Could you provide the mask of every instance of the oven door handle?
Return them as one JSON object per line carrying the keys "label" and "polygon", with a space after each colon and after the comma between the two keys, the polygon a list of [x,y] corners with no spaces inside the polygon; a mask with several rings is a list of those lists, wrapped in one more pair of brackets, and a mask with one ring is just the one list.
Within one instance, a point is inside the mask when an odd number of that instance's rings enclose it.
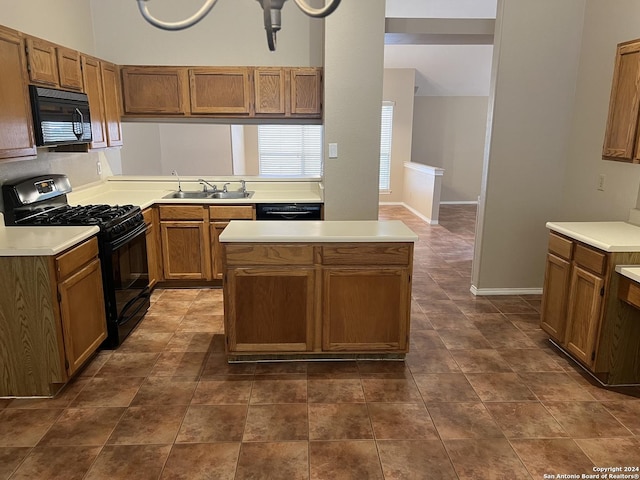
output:
{"label": "oven door handle", "polygon": [[112,242],[107,242],[107,246],[110,252],[114,252],[115,251],[124,245],[138,236],[146,233],[147,227],[145,223],[143,223],[137,227],[133,230],[122,237],[118,238]]}
{"label": "oven door handle", "polygon": [[[134,316],[129,316],[128,321],[121,322],[122,319],[125,318],[127,311],[135,304],[140,301],[150,297],[151,293],[148,286],[142,290],[142,292],[125,304],[121,311],[119,315],[118,321],[118,325],[123,325],[127,323]],[[134,314],[145,304],[141,302],[138,306],[135,311],[131,312]]]}

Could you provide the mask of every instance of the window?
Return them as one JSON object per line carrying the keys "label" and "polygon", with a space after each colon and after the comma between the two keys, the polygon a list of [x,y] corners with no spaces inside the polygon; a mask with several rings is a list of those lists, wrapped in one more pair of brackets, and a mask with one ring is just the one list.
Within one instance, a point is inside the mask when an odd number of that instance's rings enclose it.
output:
{"label": "window", "polygon": [[383,192],[390,192],[390,186],[391,152],[394,102],[384,101],[382,106],[381,121],[381,134],[380,159],[379,191]]}
{"label": "window", "polygon": [[259,175],[272,176],[322,176],[322,125],[258,125]]}

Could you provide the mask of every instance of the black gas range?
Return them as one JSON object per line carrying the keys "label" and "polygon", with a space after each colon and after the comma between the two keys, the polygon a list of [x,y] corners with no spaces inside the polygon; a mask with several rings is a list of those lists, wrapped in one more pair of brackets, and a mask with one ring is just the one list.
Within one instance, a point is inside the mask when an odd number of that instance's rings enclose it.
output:
{"label": "black gas range", "polygon": [[140,207],[132,205],[107,205],[103,204],[75,206],[69,205],[66,194],[72,191],[67,175],[49,174],[20,180],[2,185],[6,225],[25,226],[98,226],[100,230],[98,234],[99,254],[101,264],[108,336],[102,347],[115,349],[140,321],[149,307],[149,284],[145,237],[146,227]]}

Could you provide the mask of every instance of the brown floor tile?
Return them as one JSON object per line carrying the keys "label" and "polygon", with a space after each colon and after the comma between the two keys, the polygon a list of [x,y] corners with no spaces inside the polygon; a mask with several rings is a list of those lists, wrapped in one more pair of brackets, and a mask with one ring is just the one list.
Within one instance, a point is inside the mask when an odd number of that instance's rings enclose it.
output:
{"label": "brown floor tile", "polygon": [[250,404],[287,403],[298,403],[307,401],[307,381],[305,375],[255,375],[250,400]]}
{"label": "brown floor tile", "polygon": [[163,352],[159,357],[150,373],[151,376],[187,376],[198,377],[204,368],[208,355],[204,352]]}
{"label": "brown floor tile", "polygon": [[214,376],[216,377],[222,375],[253,375],[256,367],[255,363],[241,363],[229,364],[225,354],[222,353],[218,354],[210,354],[204,366],[201,376],[202,379]]}
{"label": "brown floor tile", "polygon": [[477,328],[488,341],[493,348],[505,349],[514,348],[532,348],[536,346],[535,342],[531,340],[528,336],[517,328],[510,322],[507,321],[499,324],[492,324],[488,323],[476,326]]}
{"label": "brown floor tile", "polygon": [[183,319],[183,314],[171,315],[162,314],[159,312],[154,313],[149,311],[141,323],[136,327],[136,331],[147,332],[164,332],[173,333],[179,326]]}
{"label": "brown floor tile", "polygon": [[306,440],[309,438],[309,422],[307,414],[307,406],[302,404],[270,404],[268,405],[253,405],[249,406],[243,438],[243,442],[270,441],[283,441]]}
{"label": "brown floor tile", "polygon": [[149,374],[159,357],[159,353],[122,353],[114,352],[102,367],[95,375],[97,377],[106,377],[110,378],[117,377],[145,377]]}
{"label": "brown floor tile", "polygon": [[128,406],[136,395],[145,379],[142,377],[93,377],[70,404],[73,407],[85,408],[86,407],[124,407]]}
{"label": "brown floor tile", "polygon": [[459,402],[478,401],[479,398],[463,373],[446,373],[443,374],[414,375],[414,379],[424,401],[428,403],[433,402]]}
{"label": "brown floor tile", "polygon": [[129,407],[109,438],[106,444],[173,444],[187,409],[186,405],[176,405],[165,406],[154,405],[148,406]]}
{"label": "brown floor tile", "polygon": [[5,408],[36,409],[47,408],[51,409],[67,407],[76,398],[79,393],[88,383],[90,379],[87,377],[76,377],[66,385],[52,398],[45,397],[35,398],[18,398],[6,400]]}
{"label": "brown floor tile", "polygon": [[113,353],[113,351],[107,350],[103,350],[96,353],[85,365],[78,373],[78,377],[91,377],[95,375],[106,362],[110,357]]}
{"label": "brown floor tile", "polygon": [[186,331],[199,332],[220,333],[224,333],[223,320],[223,315],[216,315],[212,314],[208,315],[202,314],[195,314],[191,315],[185,315],[181,323],[177,328],[177,331],[185,332]]}
{"label": "brown floor tile", "polygon": [[195,290],[199,293],[194,300],[196,302],[208,302],[223,301],[223,288],[200,288]]}
{"label": "brown floor tile", "polygon": [[490,438],[495,437],[503,437],[502,432],[482,403],[433,403],[428,405],[428,411],[442,439]]}
{"label": "brown floor tile", "polygon": [[191,402],[197,383],[194,377],[148,377],[140,387],[136,395],[131,402],[131,406],[152,405],[187,405]]}
{"label": "brown floor tile", "polygon": [[310,479],[315,480],[340,479],[352,479],[383,480],[383,476],[380,462],[374,441],[337,441],[335,442],[310,442],[309,447]]}
{"label": "brown floor tile", "polygon": [[[190,301],[166,300],[162,297],[150,306],[146,315],[151,316],[162,315],[171,316],[184,315],[190,306],[192,302]],[[164,292],[163,296],[168,293],[170,292]]]}
{"label": "brown floor tile", "polygon": [[188,309],[185,314],[189,316],[212,315],[219,315],[219,316],[224,314],[223,303],[221,299],[216,301],[194,301]]}
{"label": "brown floor tile", "polygon": [[359,379],[359,374],[358,363],[355,361],[345,361],[325,362],[319,361],[317,362],[309,362],[307,365],[307,370],[308,378],[329,378],[333,379],[340,378],[346,378]]}
{"label": "brown floor tile", "polygon": [[583,370],[574,370],[572,371],[567,371],[568,375],[587,391],[597,400],[603,402],[634,401],[640,401],[640,387],[604,387]]}
{"label": "brown floor tile", "polygon": [[466,375],[471,385],[483,402],[520,401],[537,401],[537,398],[525,384],[523,383],[518,375],[514,373],[470,373]]}
{"label": "brown floor tile", "polygon": [[499,313],[469,313],[465,315],[473,322],[475,327],[477,327],[487,323],[494,323],[507,320],[503,314]]}
{"label": "brown floor tile", "polygon": [[449,300],[433,300],[427,303],[419,302],[424,312],[428,317],[430,313],[454,313],[456,314],[461,313],[460,309],[457,307],[456,302]]}
{"label": "brown floor tile", "polygon": [[468,329],[446,329],[438,330],[438,333],[446,346],[449,350],[456,349],[465,349],[469,350],[474,349],[486,349],[491,347],[488,341],[483,336],[478,329],[474,328]]}
{"label": "brown floor tile", "polygon": [[406,378],[387,378],[365,377],[361,380],[367,402],[406,402],[410,403],[422,401],[422,399],[415,383],[410,375]]}
{"label": "brown floor tile", "polygon": [[497,307],[500,312],[505,314],[522,313],[537,313],[537,311],[531,304],[520,297],[514,296],[493,296],[489,298],[491,303]]}
{"label": "brown floor tile", "polygon": [[[640,438],[602,438],[600,439],[577,439],[575,440],[578,445],[593,462],[597,466],[601,467],[620,466],[627,466],[640,467]],[[639,473],[636,470],[635,474]]]}
{"label": "brown floor tile", "polygon": [[540,313],[524,313],[520,314],[516,313],[511,313],[509,314],[505,314],[506,319],[516,326],[520,330],[524,332],[536,331],[540,330]]}
{"label": "brown floor tile", "polygon": [[209,443],[207,444],[175,444],[172,448],[162,473],[161,480],[230,480],[234,479],[240,447],[240,443]]}
{"label": "brown floor tile", "polygon": [[481,298],[476,297],[475,299],[458,300],[457,299],[455,303],[464,314],[471,313],[469,314],[486,313],[499,313],[499,310],[488,300]]}
{"label": "brown floor tile", "polygon": [[385,480],[403,480],[407,479],[418,480],[458,480],[441,440],[384,440],[377,442],[379,454]]}
{"label": "brown floor tile", "polygon": [[59,417],[64,410],[59,409],[39,409],[35,410],[21,409],[6,409],[0,410],[0,447],[30,447],[35,446]]}
{"label": "brown floor tile", "polygon": [[603,402],[603,406],[621,423],[635,435],[640,437],[640,402],[636,401],[626,401],[622,402]]}
{"label": "brown floor tile", "polygon": [[515,372],[564,372],[563,367],[557,362],[555,358],[548,353],[537,348],[519,348],[515,349],[499,349],[500,355],[511,367]]}
{"label": "brown floor tile", "polygon": [[593,474],[593,464],[589,459],[572,439],[518,439],[510,441],[512,446],[534,479],[542,479],[546,475],[560,473],[579,475],[586,474]]}
{"label": "brown floor tile", "polygon": [[460,368],[447,349],[436,349],[417,352],[412,349],[406,356],[406,363],[413,374],[440,373],[448,373],[461,372]]}
{"label": "brown floor tile", "polygon": [[574,438],[622,437],[633,435],[630,431],[621,424],[598,402],[546,402],[545,405],[548,410],[568,433]]}
{"label": "brown floor tile", "polygon": [[331,379],[310,377],[307,382],[308,403],[356,403],[365,401],[363,388],[359,378],[341,378]]}
{"label": "brown floor tile", "polygon": [[594,399],[592,395],[569,376],[565,373],[558,373],[547,372],[543,373],[520,373],[519,375],[523,382],[543,402],[564,401],[593,401]]}
{"label": "brown floor tile", "polygon": [[463,314],[451,314],[433,313],[427,316],[434,329],[438,330],[445,329],[467,329],[474,328],[474,324]]}
{"label": "brown floor tile", "polygon": [[220,406],[200,405],[192,405],[188,409],[176,439],[176,443],[207,443],[228,441],[235,442],[241,441],[246,420],[247,406],[231,405]]}
{"label": "brown floor tile", "polygon": [[509,438],[542,438],[567,437],[568,435],[560,425],[546,409],[542,404],[535,402],[526,403],[524,402],[510,402],[506,403],[488,403],[484,405],[505,434]]}
{"label": "brown floor tile", "polygon": [[366,404],[311,404],[308,406],[309,416],[309,438],[312,440],[334,440],[357,439],[373,439],[373,433]]}
{"label": "brown floor tile", "polygon": [[37,479],[58,480],[82,480],[100,451],[100,447],[65,447],[51,446],[49,447],[35,447],[10,479],[15,480],[30,480]]}
{"label": "brown floor tile", "polygon": [[279,479],[296,480],[309,480],[309,448],[307,442],[273,442],[271,443],[243,443],[240,450],[235,480]]}
{"label": "brown floor tile", "polygon": [[175,332],[165,348],[165,352],[208,352],[213,350],[214,334],[209,332]]}
{"label": "brown floor tile", "polygon": [[103,446],[126,410],[123,408],[67,408],[40,441],[39,446]]}
{"label": "brown floor tile", "polygon": [[199,381],[192,399],[192,404],[213,405],[238,404],[246,405],[249,401],[253,382],[252,378],[247,378],[241,375],[227,375],[229,376],[212,377]]}
{"label": "brown floor tile", "polygon": [[387,375],[398,374],[399,377],[403,377],[409,374],[408,368],[404,361],[396,361],[392,360],[386,361],[377,361],[359,361],[357,362],[359,373],[362,375],[369,375],[382,374]]}
{"label": "brown floor tile", "polygon": [[506,439],[495,438],[485,439],[455,440],[445,440],[445,446],[460,480],[498,478],[523,480],[532,478]]}
{"label": "brown floor tile", "polygon": [[200,289],[193,288],[193,289],[186,288],[182,289],[172,289],[164,289],[162,296],[156,301],[164,302],[191,302],[195,300],[200,294]]}
{"label": "brown floor tile", "polygon": [[391,440],[438,439],[435,427],[426,409],[423,404],[397,403],[369,403],[368,408],[374,433],[376,440]]}
{"label": "brown floor tile", "polygon": [[130,335],[118,349],[118,353],[159,353],[163,351],[174,334],[171,332],[159,332],[144,330],[136,330]]}
{"label": "brown floor tile", "polygon": [[0,447],[0,479],[8,479],[14,471],[21,463],[28,454],[32,451],[32,447]]}
{"label": "brown floor tile", "polygon": [[446,347],[441,338],[435,330],[424,330],[420,331],[412,331],[410,339],[410,349],[414,349],[418,351],[429,351],[435,349],[445,349]]}
{"label": "brown floor tile", "polygon": [[257,363],[255,374],[258,375],[271,375],[294,374],[307,374],[307,362],[290,361],[292,362],[275,362]]}
{"label": "brown floor tile", "polygon": [[478,349],[474,350],[454,350],[450,352],[464,374],[465,373],[489,373],[512,372],[511,368],[508,364],[499,354],[496,350],[490,349]]}
{"label": "brown floor tile", "polygon": [[158,480],[163,467],[171,449],[171,445],[116,445],[104,447],[85,478],[87,480]]}

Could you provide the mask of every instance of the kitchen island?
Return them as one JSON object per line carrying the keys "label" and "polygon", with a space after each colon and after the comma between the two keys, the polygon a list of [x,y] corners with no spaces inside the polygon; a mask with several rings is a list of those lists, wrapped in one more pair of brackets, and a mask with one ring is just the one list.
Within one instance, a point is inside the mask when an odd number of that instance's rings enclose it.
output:
{"label": "kitchen island", "polygon": [[289,359],[380,358],[402,359],[408,350],[412,264],[414,243],[419,237],[400,221],[231,221],[220,237],[224,280],[226,349],[229,361]]}

